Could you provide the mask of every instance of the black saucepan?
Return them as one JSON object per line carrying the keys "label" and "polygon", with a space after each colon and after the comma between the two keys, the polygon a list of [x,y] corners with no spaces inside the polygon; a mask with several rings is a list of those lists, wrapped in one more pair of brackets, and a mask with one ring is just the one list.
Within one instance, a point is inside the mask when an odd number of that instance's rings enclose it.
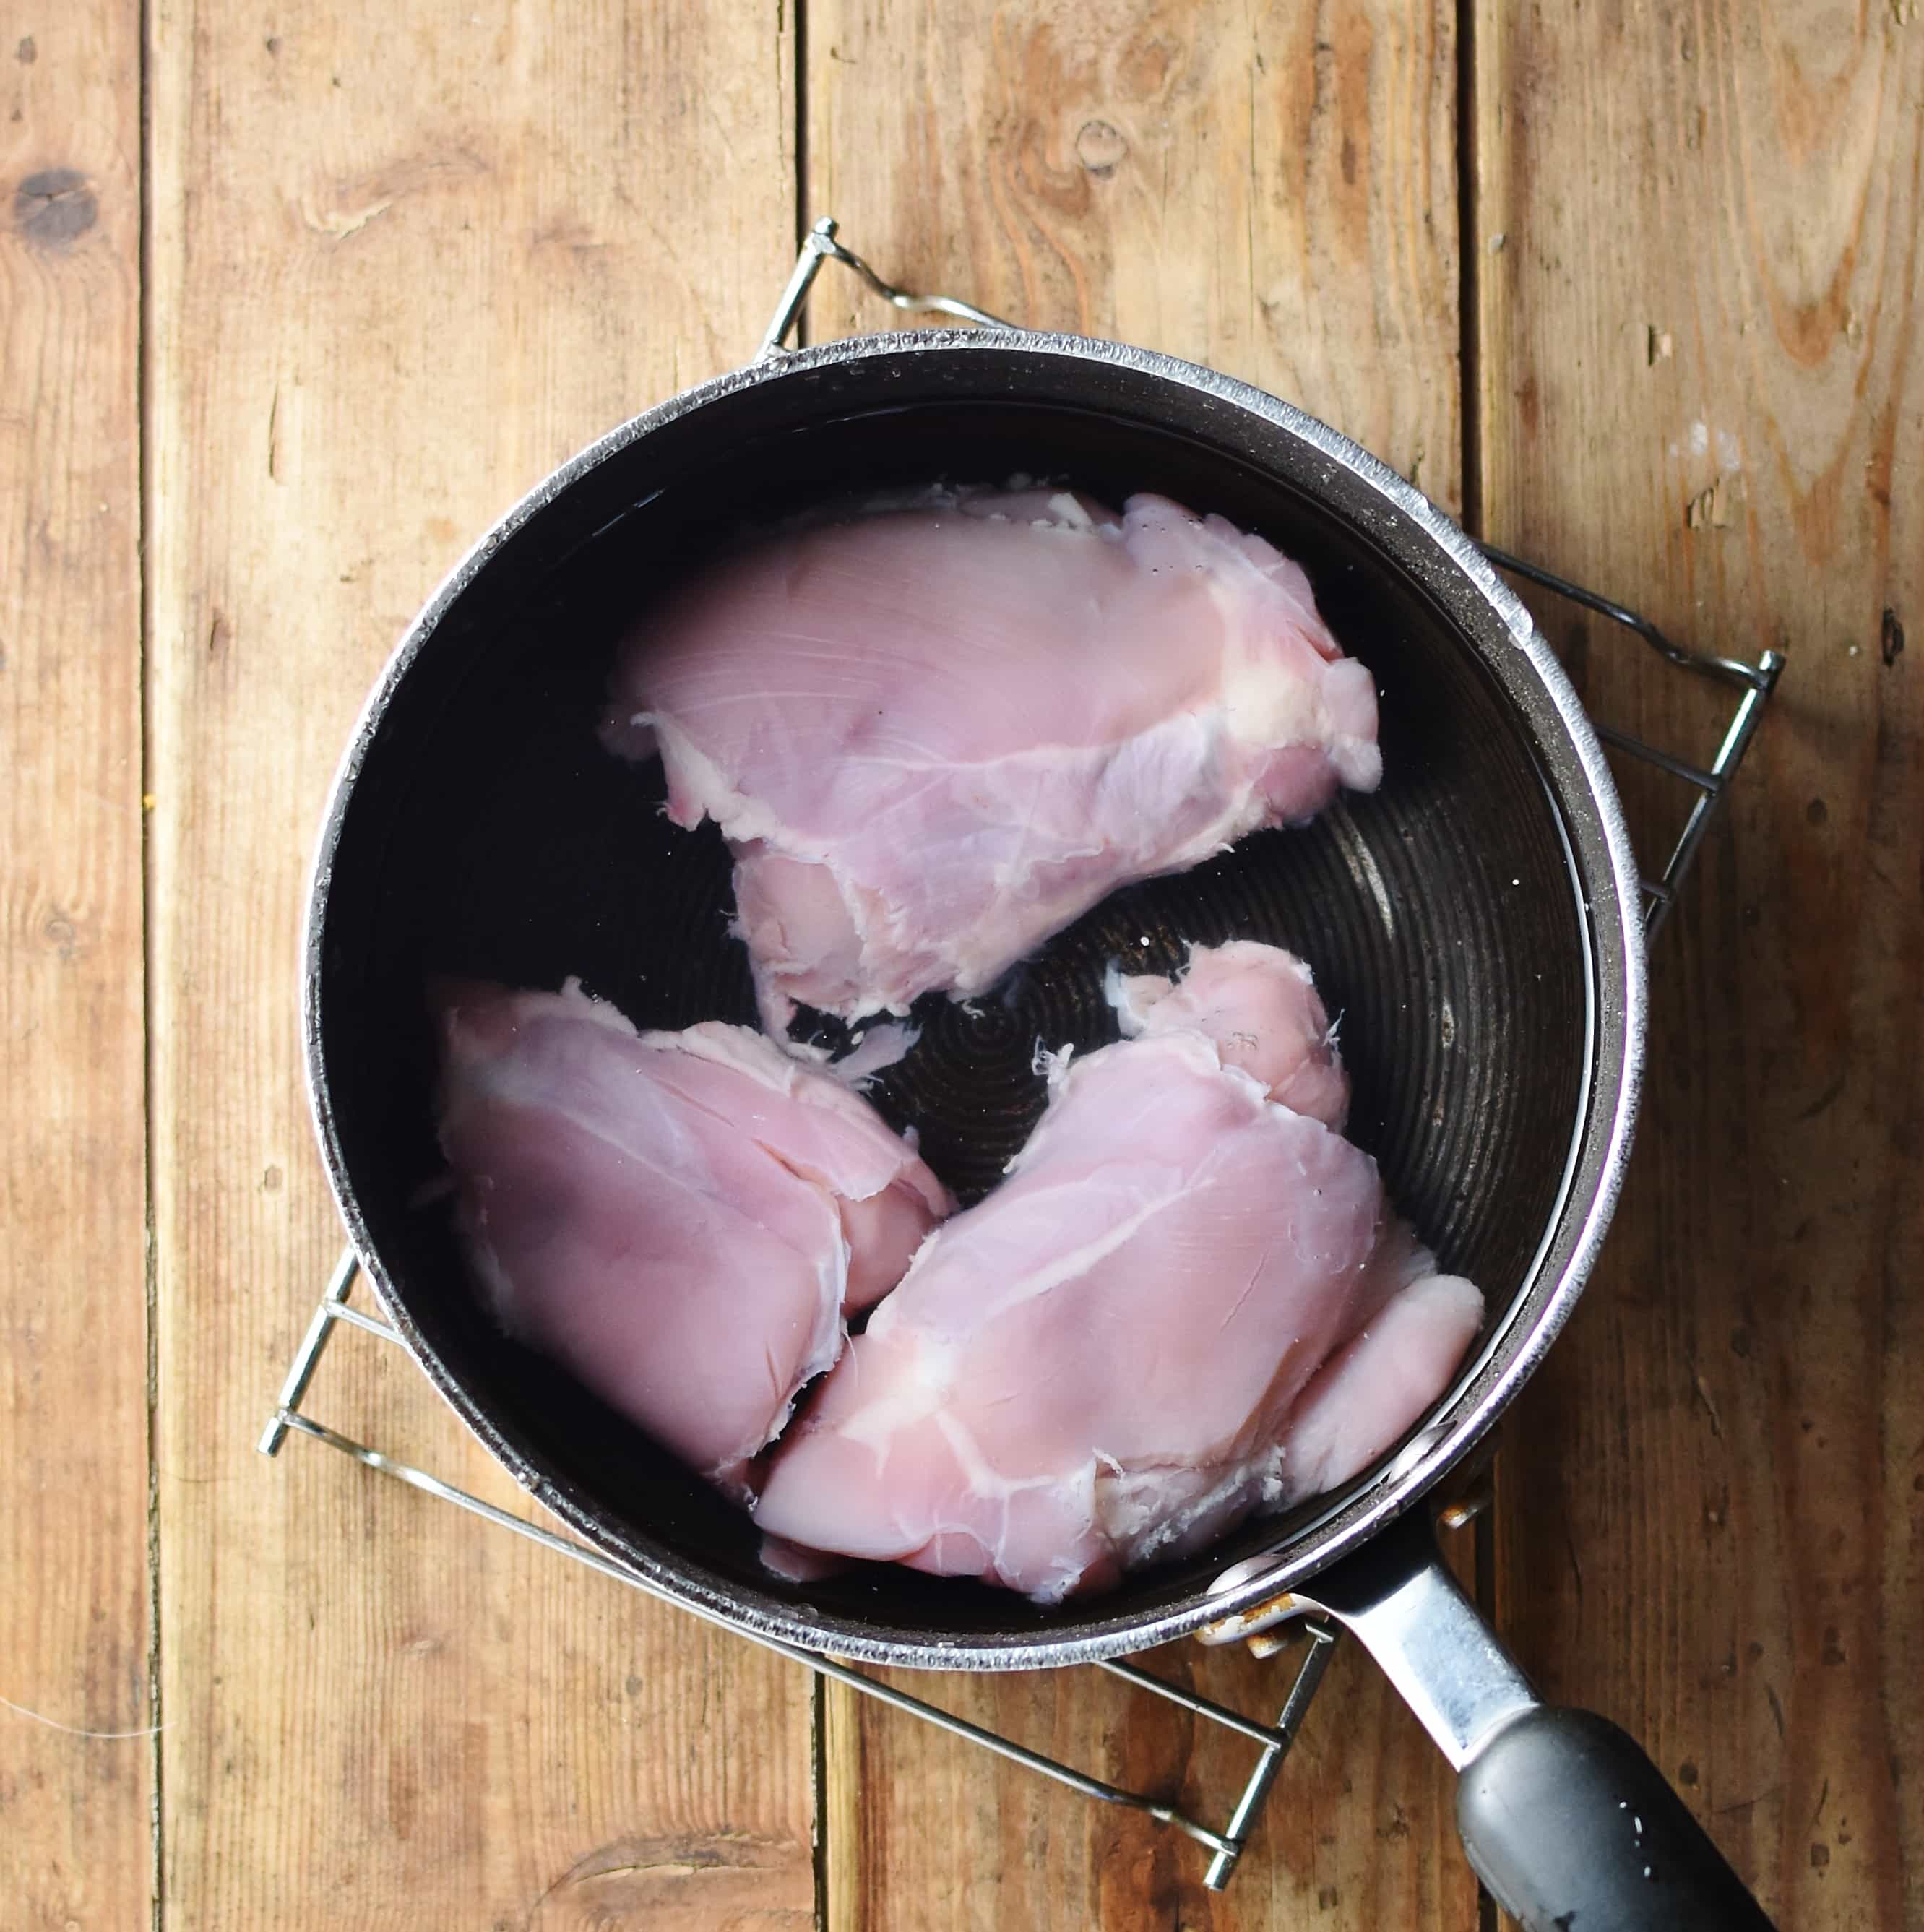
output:
{"label": "black saucepan", "polygon": [[[1640,1751],[1602,1720],[1542,1707],[1435,1559],[1424,1498],[1484,1437],[1566,1318],[1604,1232],[1627,1154],[1644,1041],[1644,971],[1637,878],[1617,799],[1589,722],[1525,610],[1462,533],[1384,465],[1298,410],[1207,370],[1108,342],[994,328],[856,339],[764,359],[638,416],[559,470],[492,530],[428,603],[382,676],[355,734],[326,820],[311,904],[305,1016],[312,1100],[339,1206],[389,1314],[429,1377],[513,1475],[577,1532],[668,1592],[745,1628],[842,1656],[911,1666],[1001,1670],[1106,1658],[1195,1632],[1237,1634],[1296,1606],[1325,1607],[1374,1651],[1463,1774],[1459,1813],[1473,1862],[1529,1927],[1761,1925],[1757,1908]],[[1286,1517],[1252,1522],[1201,1557],[1139,1574],[1112,1594],[1046,1609],[989,1588],[874,1565],[803,1586],[765,1572],[748,1518],[543,1361],[503,1340],[471,1292],[445,1215],[419,1204],[439,1164],[431,1108],[435,1049],[423,988],[442,973],[550,988],[575,974],[645,1028],[755,1017],[744,953],[728,934],[729,862],[713,828],[678,832],[660,815],[661,775],[605,754],[594,730],[617,634],[734,532],[852,490],[935,480],[999,481],[1021,471],[1109,499],[1152,490],[1259,531],[1307,566],[1328,622],[1379,683],[1385,782],[1304,830],[1262,833],[1198,871],[1118,892],[972,1008],[926,1001],[923,1040],[873,1091],[965,1199],[989,1186],[1043,1104],[1034,1048],[1112,1038],[1103,968],[1170,970],[1189,942],[1254,936],[1299,952],[1341,1023],[1355,1092],[1350,1131],[1379,1161],[1392,1197],[1450,1268],[1478,1281],[1492,1311],[1481,1344],[1419,1430],[1361,1480]]]}

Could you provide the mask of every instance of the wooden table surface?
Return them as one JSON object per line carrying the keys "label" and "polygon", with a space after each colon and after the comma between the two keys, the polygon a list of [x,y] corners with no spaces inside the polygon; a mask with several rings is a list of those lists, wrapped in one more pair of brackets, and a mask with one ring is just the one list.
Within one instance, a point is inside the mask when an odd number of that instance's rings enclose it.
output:
{"label": "wooden table surface", "polygon": [[[1256,380],[1348,430],[1487,536],[1619,595],[1706,646],[1789,653],[1781,696],[1655,961],[1652,1075],[1631,1181],[1604,1264],[1568,1334],[1507,1426],[1493,1509],[1461,1546],[1487,1606],[1547,1692],[1604,1710],[1639,1734],[1784,1925],[1814,1931],[1924,1924],[1924,1223],[1919,1215],[1924,722],[1924,22],[1915,0],[1382,0],[770,1],[758,7],[526,0],[7,0],[0,10],[0,1924],[26,1928],[1471,1928],[1483,1909],[1450,1826],[1450,1778],[1373,1670],[1346,1646],[1234,1887],[1213,1897],[1190,1845],[1075,1798],[300,1441],[269,1465],[252,1444],[339,1241],[299,1085],[296,956],[304,870],[335,756],[394,637],[470,538],[563,456],[639,407],[745,358],[815,212],[896,274],[1019,318],[1149,344]],[[1099,1677],[937,1682],[953,1707],[1220,1816],[1243,1754]],[[505,1483],[393,1351],[344,1335],[311,1405],[326,1419],[510,1501]],[[1544,614],[1598,715],[1701,758],[1724,703],[1595,624]],[[1153,1665],[1259,1713],[1278,1699],[1277,1666],[1183,1648]],[[878,313],[836,276],[815,305],[814,337],[877,326]],[[1683,801],[1640,781],[1631,802],[1647,831]]]}

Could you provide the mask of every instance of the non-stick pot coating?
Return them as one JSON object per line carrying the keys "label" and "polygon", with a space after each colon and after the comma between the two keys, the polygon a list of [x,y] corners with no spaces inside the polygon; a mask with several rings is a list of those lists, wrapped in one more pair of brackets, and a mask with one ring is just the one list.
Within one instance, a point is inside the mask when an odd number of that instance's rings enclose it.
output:
{"label": "non-stick pot coating", "polygon": [[797,1588],[763,1571],[749,1520],[541,1359],[504,1340],[478,1308],[440,1206],[420,1204],[440,1165],[433,1125],[434,1045],[425,992],[440,974],[551,988],[573,974],[644,1028],[755,1018],[744,952],[729,934],[730,866],[713,826],[680,832],[662,818],[660,768],[624,764],[601,749],[594,730],[615,639],[677,580],[744,527],[873,485],[1040,476],[1109,501],[1152,490],[1259,531],[1305,564],[1334,633],[1377,680],[1385,779],[1376,795],[1347,797],[1309,829],[1264,832],[1195,872],[1118,891],[969,1009],[925,999],[920,1045],[872,1091],[965,1199],[990,1187],[1041,1108],[1036,1046],[1094,1047],[1115,1036],[1100,989],[1104,966],[1170,971],[1189,943],[1247,936],[1289,946],[1312,963],[1355,1082],[1350,1132],[1379,1160],[1391,1196],[1448,1266],[1481,1284],[1499,1330],[1559,1225],[1584,1114],[1597,1012],[1583,873],[1545,760],[1446,593],[1390,558],[1379,505],[1339,514],[1343,473],[1283,432],[1199,400],[1175,428],[1163,386],[1133,370],[1064,364],[1015,348],[965,356],[907,350],[727,394],[604,455],[501,545],[419,643],[363,749],[317,890],[315,1070],[341,1171],[392,1305],[441,1382],[519,1471],[608,1545],[754,1610],[802,1609],[827,1642],[857,1630],[902,1642],[1009,1648],[1138,1618],[1195,1595],[1227,1562],[1279,1540],[1276,1522],[1253,1523],[1197,1560],[1142,1574],[1103,1599],[1045,1611],[1004,1592],[874,1565]]}

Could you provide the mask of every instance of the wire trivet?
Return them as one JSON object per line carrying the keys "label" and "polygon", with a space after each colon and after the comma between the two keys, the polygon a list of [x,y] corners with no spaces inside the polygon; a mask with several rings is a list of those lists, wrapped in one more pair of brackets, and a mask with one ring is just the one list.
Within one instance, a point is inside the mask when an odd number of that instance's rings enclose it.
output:
{"label": "wire trivet", "polygon": [[[1151,1795],[1117,1786],[910,1694],[846,1664],[728,1624],[722,1616],[671,1597],[646,1579],[589,1545],[500,1508],[452,1484],[343,1434],[302,1412],[313,1378],[334,1330],[344,1324],[398,1344],[401,1337],[386,1321],[348,1300],[362,1264],[351,1248],[335,1266],[296,1352],[258,1448],[272,1458],[293,1431],[312,1438],[372,1468],[815,1671],[1102,1802],[1131,1808],[1185,1834],[1212,1852],[1204,1881],[1214,1891],[1226,1886],[1319,1685],[1337,1637],[1335,1626],[1318,1616],[1298,1620],[1301,1642],[1294,1675],[1276,1720],[1265,1724],[1119,1660],[1075,1667],[1098,1669],[1256,1743],[1259,1752],[1225,1825],[1217,1831]],[[1784,664],[1781,654],[1766,649],[1754,663],[1683,647],[1634,610],[1534,564],[1484,544],[1491,562],[1628,631],[1677,670],[1731,687],[1739,694],[1715,758],[1703,767],[1600,722],[1594,726],[1604,743],[1680,781],[1694,794],[1681,830],[1660,872],[1643,878],[1646,932],[1655,932],[1670,911],[1716,809],[1741,764]],[[823,262],[832,258],[852,268],[881,298],[908,313],[936,313],[1001,327],[998,318],[953,298],[919,296],[890,285],[836,239],[836,224],[826,218],[811,230],[758,356],[778,355]],[[1442,1513],[1451,1526],[1469,1520],[1481,1503],[1466,1495]],[[1250,1640],[1261,1655],[1274,1654],[1287,1642],[1262,1635]]]}

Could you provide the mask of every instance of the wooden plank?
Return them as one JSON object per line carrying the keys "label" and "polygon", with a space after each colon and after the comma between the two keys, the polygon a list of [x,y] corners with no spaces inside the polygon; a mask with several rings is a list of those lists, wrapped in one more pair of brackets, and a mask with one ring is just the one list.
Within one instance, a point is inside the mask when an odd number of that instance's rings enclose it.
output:
{"label": "wooden plank", "polygon": [[[1208,362],[1305,403],[1454,502],[1459,490],[1454,8],[1430,0],[1376,0],[1361,7],[1097,4],[875,8],[854,0],[811,0],[805,16],[808,210],[839,217],[845,238],[896,280],[963,296],[1014,320],[1119,337]],[[1136,1817],[1110,1814],[898,1716],[830,1691],[824,1820],[830,1925],[840,1932],[942,1925],[1473,1925],[1477,1897],[1449,1823],[1449,1780],[1412,1722],[1359,1654],[1340,1658],[1255,1850],[1223,1898],[1206,1894],[1195,1848]],[[941,1702],[1114,1779],[1149,1782],[1220,1820],[1246,1766],[1247,1750],[1094,1673],[994,1682],[920,1681]],[[1280,1666],[1183,1646],[1154,1664],[1244,1708],[1273,1716],[1284,1690]],[[815,338],[877,326],[881,319],[847,279],[824,276],[812,320]]]}
{"label": "wooden plank", "polygon": [[[251,1445],[341,1238],[314,1157],[300,1086],[296,955],[304,869],[333,766],[362,695],[404,622],[469,540],[560,458],[636,409],[749,352],[792,257],[792,52],[779,12],[608,3],[557,26],[542,9],[490,0],[275,10],[167,0],[150,11],[153,166],[152,634],[156,1211],[158,1271],[165,1924],[181,1928],[472,1928],[813,1924],[809,1682],[788,1666],[297,1440],[271,1468]],[[316,1391],[323,1418],[499,1496],[506,1486],[401,1358],[365,1336],[341,1336]]]}
{"label": "wooden plank", "polygon": [[[1633,1180],[1599,1279],[1515,1421],[1502,1468],[1496,1549],[1505,1621],[1547,1690],[1603,1709],[1639,1732],[1781,1922],[1806,1929],[1913,1924],[1924,1915],[1919,1594],[1924,1506],[1924,1315],[1920,1315],[1920,974],[1924,973],[1924,699],[1913,644],[1924,608],[1924,27],[1908,5],[1846,9],[1790,0],[1783,4],[1475,10],[1481,486],[1489,532],[1499,541],[1631,600],[1707,646],[1790,652],[1781,697],[1682,913],[1656,950],[1652,1076]],[[1560,621],[1600,714],[1700,754],[1718,704],[1646,656]]]}
{"label": "wooden plank", "polygon": [[[812,0],[806,14],[807,194],[811,214],[836,214],[851,246],[886,262],[894,279],[965,296],[1013,320],[1159,346],[1260,383],[1338,425],[1454,506],[1459,478],[1453,8],[1419,0],[1385,0],[1331,14],[1300,1],[1171,7],[1109,0],[1091,6],[970,4],[893,10],[885,22],[857,0]],[[818,283],[812,326],[818,339],[882,326],[857,285],[838,275]]]}
{"label": "wooden plank", "polygon": [[152,1886],[144,1213],[139,422],[140,81],[137,9],[111,0],[72,0],[63,7],[11,7],[0,28],[0,1916],[23,1927],[144,1923]]}

